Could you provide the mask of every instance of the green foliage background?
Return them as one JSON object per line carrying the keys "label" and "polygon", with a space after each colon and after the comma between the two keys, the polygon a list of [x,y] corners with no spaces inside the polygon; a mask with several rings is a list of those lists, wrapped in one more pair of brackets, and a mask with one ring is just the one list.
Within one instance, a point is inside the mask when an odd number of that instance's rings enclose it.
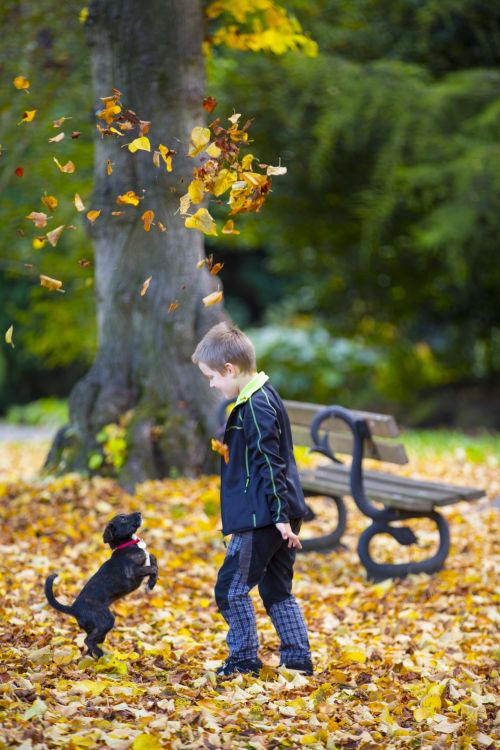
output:
{"label": "green foliage background", "polygon": [[[274,192],[261,215],[236,219],[242,235],[211,240],[209,249],[226,263],[222,274],[228,308],[238,323],[259,328],[253,333],[262,361],[289,396],[370,406],[398,403],[414,408],[423,391],[456,383],[476,383],[486,389],[500,372],[500,266],[496,258],[499,230],[500,136],[500,11],[494,4],[474,0],[296,0],[285,3],[320,46],[319,57],[258,55],[215,49],[208,62],[208,92],[220,101],[216,113],[223,117],[235,110],[253,118],[251,151],[266,163],[287,165],[288,175],[274,180]],[[85,37],[78,20],[81,3],[10,2],[1,7],[2,21],[11,32],[2,50],[1,130],[3,199],[0,208],[2,227],[1,330],[14,321],[17,350],[2,352],[4,387],[0,409],[19,396],[18,383],[32,383],[21,394],[38,395],[32,372],[60,372],[62,391],[91,360],[95,351],[92,273],[77,266],[78,257],[93,257],[83,229],[67,234],[56,249],[31,250],[32,231],[22,217],[42,206],[35,203],[44,190],[61,198],[57,223],[77,222],[70,198],[77,190],[90,208],[92,103]],[[83,131],[79,141],[48,146],[52,118],[71,113],[71,127]],[[63,279],[67,295],[49,295],[38,287],[38,271]],[[53,152],[78,164],[70,188],[51,160]],[[32,125],[14,125],[27,101],[36,102],[41,111]],[[13,76],[22,73],[33,80],[31,99],[11,86]],[[20,180],[12,172],[23,161],[27,174]],[[34,263],[34,271],[24,271],[23,262]],[[26,230],[26,239],[15,234],[19,226]]]}

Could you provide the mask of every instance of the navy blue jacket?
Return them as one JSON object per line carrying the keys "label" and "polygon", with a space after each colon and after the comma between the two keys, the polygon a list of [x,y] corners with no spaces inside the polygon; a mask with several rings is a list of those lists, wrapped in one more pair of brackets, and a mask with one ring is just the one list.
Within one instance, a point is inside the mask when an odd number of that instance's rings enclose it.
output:
{"label": "navy blue jacket", "polygon": [[249,530],[304,517],[307,511],[294,456],[290,422],[282,400],[262,371],[242,390],[228,418],[225,430],[224,441],[229,449],[229,460],[227,464],[221,458],[221,510],[223,535]]}

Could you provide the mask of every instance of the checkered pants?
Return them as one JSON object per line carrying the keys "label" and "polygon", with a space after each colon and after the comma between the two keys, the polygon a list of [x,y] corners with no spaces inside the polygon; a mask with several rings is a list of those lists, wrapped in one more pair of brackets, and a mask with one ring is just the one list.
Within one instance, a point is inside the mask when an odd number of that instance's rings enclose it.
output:
{"label": "checkered pants", "polygon": [[[219,610],[229,626],[227,642],[231,658],[239,660],[256,658],[259,645],[254,608],[248,592],[256,585],[279,638],[281,662],[310,657],[310,649],[306,627],[301,610],[291,591],[296,550],[288,548],[288,542],[283,540],[275,525],[233,535],[229,544],[224,562],[219,572],[215,589],[216,600]],[[301,523],[299,519],[290,523],[294,532],[298,533]]]}

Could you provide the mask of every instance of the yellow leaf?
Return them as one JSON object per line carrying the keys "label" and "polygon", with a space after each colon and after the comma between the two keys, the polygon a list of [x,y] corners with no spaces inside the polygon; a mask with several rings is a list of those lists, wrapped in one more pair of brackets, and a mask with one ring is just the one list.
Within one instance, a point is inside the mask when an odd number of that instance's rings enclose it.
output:
{"label": "yellow leaf", "polygon": [[235,228],[234,221],[232,220],[228,220],[222,229],[222,233],[225,234],[230,234],[239,235],[240,231]]}
{"label": "yellow leaf", "polygon": [[204,297],[202,301],[205,306],[210,306],[218,303],[222,301],[223,295],[223,291],[216,291]]}
{"label": "yellow leaf", "polygon": [[150,283],[152,279],[152,276],[149,276],[144,282],[140,292],[140,295],[143,296],[145,295],[149,287]]}
{"label": "yellow leaf", "polygon": [[90,210],[86,215],[90,223],[93,224],[99,216],[101,214],[101,210]]}
{"label": "yellow leaf", "polygon": [[49,195],[45,195],[41,197],[41,199],[42,203],[50,210],[52,210],[56,208],[58,204],[58,200],[53,196]]}
{"label": "yellow leaf", "polygon": [[192,130],[190,142],[190,148],[187,156],[193,157],[202,151],[210,140],[210,132],[209,128],[197,126]]}
{"label": "yellow leaf", "polygon": [[218,158],[221,154],[222,153],[220,148],[213,141],[206,149],[206,153],[210,156],[214,158]]}
{"label": "yellow leaf", "polygon": [[61,172],[68,173],[74,173],[76,168],[73,162],[69,160],[65,165],[61,165],[57,158],[53,156],[53,159],[56,164]]}
{"label": "yellow leaf", "polygon": [[131,153],[134,153],[139,150],[144,150],[149,152],[151,150],[149,138],[143,136],[136,139],[128,144],[128,148]]}
{"label": "yellow leaf", "polygon": [[56,246],[63,231],[66,225],[62,225],[49,232],[47,232],[46,235],[48,242],[54,247]]}
{"label": "yellow leaf", "polygon": [[[158,148],[161,155],[166,165],[166,169],[168,172],[172,172],[172,156],[176,154],[176,150],[171,150],[163,145],[159,144]],[[155,166],[159,166],[159,162],[157,165],[155,162]]]}
{"label": "yellow leaf", "polygon": [[79,23],[84,24],[87,20],[89,13],[88,7],[84,6],[80,11],[79,16]]}
{"label": "yellow leaf", "polygon": [[47,215],[42,212],[31,212],[26,218],[32,221],[35,227],[40,228],[44,228],[47,224]]}
{"label": "yellow leaf", "polygon": [[151,210],[146,210],[141,217],[143,221],[144,226],[144,230],[149,233],[154,217],[154,212]]}
{"label": "yellow leaf", "polygon": [[32,243],[32,247],[35,249],[40,249],[44,247],[46,241],[46,237],[38,237],[33,239]]}
{"label": "yellow leaf", "polygon": [[110,132],[121,137],[125,136],[123,135],[125,134],[120,132],[120,131],[113,127],[110,127]]}
{"label": "yellow leaf", "polygon": [[82,212],[86,209],[81,198],[78,193],[76,193],[73,200],[75,207],[77,211]]}
{"label": "yellow leaf", "polygon": [[318,740],[315,735],[307,734],[309,735],[303,735],[300,739],[300,743],[303,745],[307,745],[305,746],[312,745],[318,743]]}
{"label": "yellow leaf", "polygon": [[212,451],[216,452],[222,456],[226,464],[229,462],[229,450],[228,445],[216,439],[211,439],[211,447]]}
{"label": "yellow leaf", "polygon": [[55,136],[51,138],[48,139],[48,142],[51,143],[55,143],[59,142],[63,140],[65,136],[65,134],[64,132],[60,132]]}
{"label": "yellow leaf", "polygon": [[119,205],[126,205],[128,204],[132,205],[137,206],[142,198],[136,195],[135,191],[128,191],[124,194],[117,196],[116,203]]}
{"label": "yellow leaf", "polygon": [[35,109],[36,110],[32,110],[23,112],[22,118],[20,122],[17,124],[20,124],[26,122],[32,122],[35,117],[37,110]]}
{"label": "yellow leaf", "polygon": [[14,328],[12,324],[7,330],[5,334],[5,342],[10,345],[13,349],[14,348],[13,337],[13,332]]}
{"label": "yellow leaf", "polygon": [[27,720],[36,717],[43,716],[47,712],[48,708],[44,701],[39,698],[37,698],[31,706],[22,714],[22,719]]}
{"label": "yellow leaf", "polygon": [[235,183],[237,178],[237,174],[227,169],[222,169],[217,176],[213,186],[213,194],[217,197],[224,193],[226,191]]}
{"label": "yellow leaf", "polygon": [[251,168],[251,164],[255,157],[251,154],[247,154],[249,155],[244,156],[241,163],[242,169],[243,171],[247,171]]}
{"label": "yellow leaf", "polygon": [[163,746],[158,740],[155,736],[147,734],[141,734],[136,737],[133,742],[132,747],[133,750],[162,750]]}
{"label": "yellow leaf", "polygon": [[[110,106],[106,106],[104,109],[97,113],[98,118],[104,120],[108,125],[115,120],[115,116],[121,112],[121,107],[117,104]],[[106,105],[112,103],[110,102],[106,102]]]}
{"label": "yellow leaf", "polygon": [[414,710],[414,716],[417,722],[419,722],[425,719],[433,717],[437,711],[441,708],[441,699],[440,695],[429,693],[421,699],[420,707]]}
{"label": "yellow leaf", "polygon": [[357,647],[348,647],[343,649],[341,655],[345,661],[351,661],[362,664],[366,662],[366,654],[361,648]]}
{"label": "yellow leaf", "polygon": [[45,275],[40,275],[40,285],[47,288],[51,291],[59,291],[63,293],[65,292],[62,288],[62,281],[54,279]]}
{"label": "yellow leaf", "polygon": [[21,75],[20,76],[16,76],[13,80],[13,85],[19,90],[25,90],[29,88],[30,84],[29,80],[25,77]]}
{"label": "yellow leaf", "polygon": [[108,176],[112,174],[113,171],[112,166],[110,160],[107,160],[106,164],[107,168],[107,172]]}
{"label": "yellow leaf", "polygon": [[206,263],[206,258],[201,259],[203,260],[198,261],[197,265],[197,269],[201,269]]}
{"label": "yellow leaf", "polygon": [[212,235],[217,236],[217,231],[215,221],[206,208],[201,208],[192,216],[185,218],[185,227],[188,228],[198,229],[207,235]]}
{"label": "yellow leaf", "polygon": [[188,187],[188,193],[193,204],[197,204],[203,201],[204,195],[204,185],[201,180],[195,179],[190,184]]}

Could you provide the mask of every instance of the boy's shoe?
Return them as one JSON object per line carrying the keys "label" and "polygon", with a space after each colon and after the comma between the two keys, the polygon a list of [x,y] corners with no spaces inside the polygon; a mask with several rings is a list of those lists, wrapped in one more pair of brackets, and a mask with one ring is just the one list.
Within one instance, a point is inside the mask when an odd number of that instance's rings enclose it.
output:
{"label": "boy's shoe", "polygon": [[302,659],[292,659],[285,662],[280,662],[280,666],[283,666],[288,669],[298,671],[306,675],[313,675],[314,670],[312,662],[310,658],[304,658]]}
{"label": "boy's shoe", "polygon": [[228,676],[237,673],[250,673],[258,676],[263,665],[260,659],[252,659],[236,660],[229,657],[224,664],[217,670],[216,674],[219,676]]}

